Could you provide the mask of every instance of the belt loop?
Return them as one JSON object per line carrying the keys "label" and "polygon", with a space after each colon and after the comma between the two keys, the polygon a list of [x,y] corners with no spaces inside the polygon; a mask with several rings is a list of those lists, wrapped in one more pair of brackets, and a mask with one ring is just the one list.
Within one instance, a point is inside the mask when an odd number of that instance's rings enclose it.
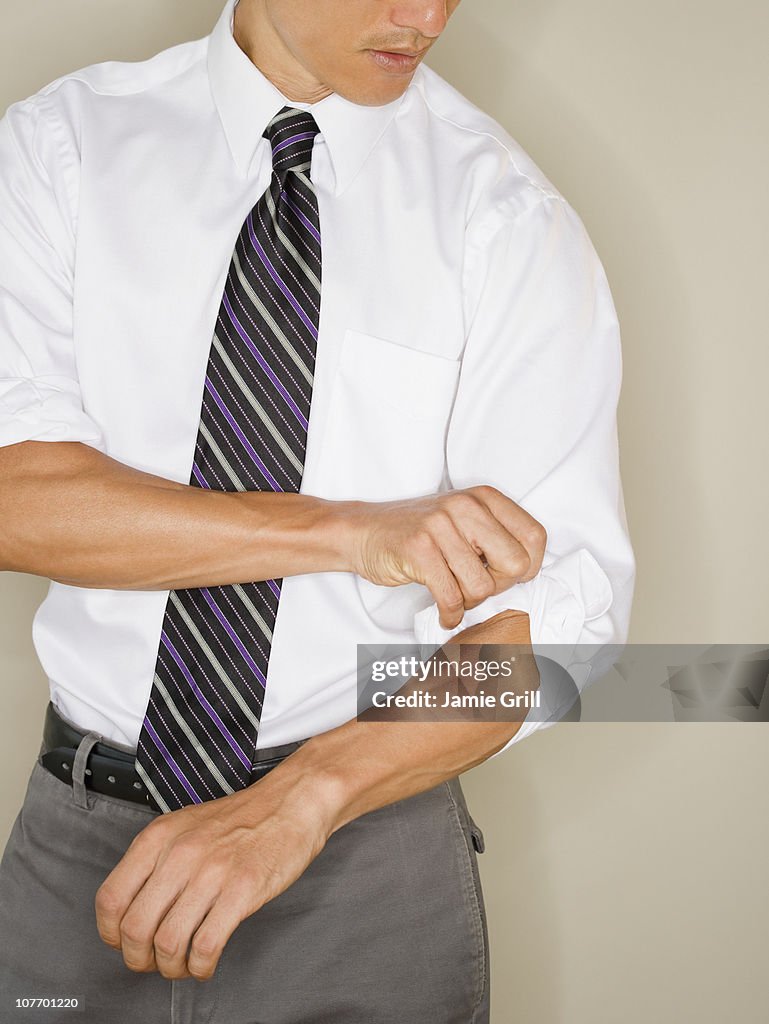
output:
{"label": "belt loop", "polygon": [[88,809],[87,792],[85,782],[85,772],[87,760],[91,752],[92,747],[103,738],[94,732],[88,732],[79,743],[73,765],[72,778],[75,805],[83,809]]}

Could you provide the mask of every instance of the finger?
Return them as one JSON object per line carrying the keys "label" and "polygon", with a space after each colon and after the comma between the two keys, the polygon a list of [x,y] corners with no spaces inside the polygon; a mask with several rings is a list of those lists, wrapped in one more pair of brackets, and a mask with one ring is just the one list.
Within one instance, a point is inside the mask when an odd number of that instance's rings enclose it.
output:
{"label": "finger", "polygon": [[96,893],[95,904],[97,927],[100,936],[105,943],[116,949],[121,949],[120,925],[128,908],[153,871],[163,844],[162,830],[154,822],[135,837],[120,862],[107,877]]}
{"label": "finger", "polygon": [[194,835],[188,832],[165,845],[150,876],[136,894],[126,910],[120,923],[120,946],[126,966],[135,971],[148,971],[157,969],[154,947],[154,938],[160,923],[184,890],[194,869],[194,860],[190,860],[187,844],[191,845],[194,854]]}
{"label": "finger", "polygon": [[452,629],[461,622],[465,609],[462,591],[457,581],[446,562],[435,539],[429,534],[424,533],[412,541],[412,554],[415,564],[414,575],[416,581],[424,584],[430,591],[438,607],[440,623],[444,629]]}
{"label": "finger", "polygon": [[482,596],[487,597],[521,581],[530,570],[530,558],[525,548],[516,538],[494,515],[484,500],[476,492],[484,489],[474,488],[467,491],[457,491],[447,497],[445,509],[454,526],[470,549],[477,554],[481,565],[487,572],[488,580],[479,576],[477,566],[468,569],[481,593],[485,585],[488,591]]}
{"label": "finger", "polygon": [[445,561],[462,591],[464,609],[474,608],[484,600],[497,592],[497,584],[479,552],[471,546],[467,539],[448,516],[447,525],[443,527],[436,538]]}
{"label": "finger", "polygon": [[140,972],[156,970],[158,966],[154,946],[155,935],[162,921],[183,891],[186,883],[185,877],[179,873],[178,865],[172,865],[164,871],[160,869],[156,870],[136,896],[126,911],[120,924],[121,946],[124,962],[129,969]]}
{"label": "finger", "polygon": [[474,524],[468,538],[473,547],[482,551],[486,562],[486,567],[493,584],[493,593],[497,593],[519,582],[524,582],[531,572],[530,555],[521,543],[489,512],[485,511],[482,520]]}
{"label": "finger", "polygon": [[163,977],[176,980],[192,976],[186,964],[192,938],[214,904],[219,894],[216,890],[204,885],[202,881],[196,885],[188,885],[165,915],[158,926],[153,939],[154,955],[158,970]]}
{"label": "finger", "polygon": [[235,929],[246,916],[236,895],[227,895],[222,893],[213,905],[193,936],[187,961],[187,969],[192,976],[201,981],[208,980],[214,973],[225,946]]}
{"label": "finger", "polygon": [[526,551],[529,559],[529,567],[519,582],[525,582],[537,575],[541,567],[547,543],[547,532],[544,526],[517,503],[492,486],[480,486],[472,489],[493,515]]}

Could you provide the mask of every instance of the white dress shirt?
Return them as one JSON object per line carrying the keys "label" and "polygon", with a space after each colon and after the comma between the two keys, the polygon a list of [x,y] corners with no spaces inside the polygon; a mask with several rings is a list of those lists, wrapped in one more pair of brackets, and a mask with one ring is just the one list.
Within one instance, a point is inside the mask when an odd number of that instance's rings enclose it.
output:
{"label": "white dress shirt", "polygon": [[[334,94],[310,107],[320,129],[311,162],[324,240],[322,310],[302,493],[333,499],[390,501],[488,482],[506,493],[546,526],[549,538],[542,572],[469,612],[462,626],[512,607],[529,612],[534,643],[623,644],[628,629],[634,572],[618,466],[616,408],[622,371],[618,322],[604,271],[578,215],[525,152],[501,127],[423,65],[401,99],[381,107],[356,106]],[[262,130],[286,101],[233,41],[231,0],[210,37],[175,47],[143,63],[105,63],[70,74],[10,108],[0,124],[0,445],[29,440],[83,442],[134,468],[189,483],[210,345],[233,245],[245,216],[269,184],[272,157]],[[436,643],[446,638],[429,591],[418,584],[384,589],[349,573],[329,572],[285,578],[273,640],[258,746],[282,744],[330,729],[356,714],[356,643]],[[56,706],[71,720],[118,743],[135,748],[151,688],[168,592],[86,589],[53,583],[33,622],[33,639]],[[525,722],[516,740],[537,727]]]}

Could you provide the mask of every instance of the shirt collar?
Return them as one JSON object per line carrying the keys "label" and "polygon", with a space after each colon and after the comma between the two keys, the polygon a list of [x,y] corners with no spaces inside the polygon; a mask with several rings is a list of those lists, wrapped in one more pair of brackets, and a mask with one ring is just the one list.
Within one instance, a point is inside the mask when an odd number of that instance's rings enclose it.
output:
{"label": "shirt collar", "polygon": [[336,194],[340,194],[353,180],[398,110],[404,96],[384,106],[366,106],[355,104],[334,93],[314,104],[296,103],[287,99],[258,69],[236,43],[232,35],[233,13],[238,0],[229,0],[209,38],[208,55],[208,72],[213,96],[233,158],[240,171],[246,176],[259,146],[264,130],[271,119],[282,107],[288,105],[311,111],[320,129],[320,138],[328,145],[335,176]]}

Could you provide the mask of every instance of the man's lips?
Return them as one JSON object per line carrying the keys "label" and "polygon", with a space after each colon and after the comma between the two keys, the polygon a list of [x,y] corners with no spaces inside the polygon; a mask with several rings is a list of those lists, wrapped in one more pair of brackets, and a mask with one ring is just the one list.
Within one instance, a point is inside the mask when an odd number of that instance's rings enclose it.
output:
{"label": "man's lips", "polygon": [[415,52],[372,50],[367,51],[380,68],[391,73],[402,74],[412,72],[426,52],[426,50]]}

